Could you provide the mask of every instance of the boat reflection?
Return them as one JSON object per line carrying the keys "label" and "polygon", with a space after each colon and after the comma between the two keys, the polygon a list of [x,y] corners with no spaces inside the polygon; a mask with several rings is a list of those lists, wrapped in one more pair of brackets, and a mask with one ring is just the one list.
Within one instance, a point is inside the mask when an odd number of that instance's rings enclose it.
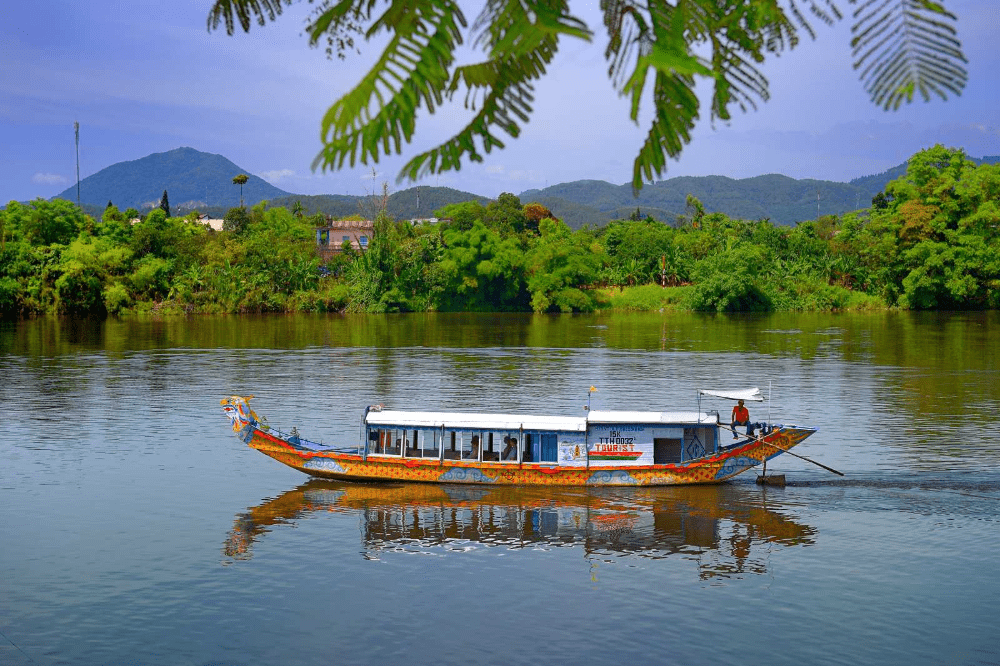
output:
{"label": "boat reflection", "polygon": [[238,560],[251,559],[255,542],[277,525],[288,524],[320,511],[359,515],[364,558],[377,559],[387,551],[426,552],[461,552],[475,546],[520,548],[580,547],[589,560],[612,560],[627,556],[647,558],[686,557],[698,562],[699,575],[704,579],[766,572],[767,557],[773,546],[812,545],[815,528],[797,522],[786,507],[768,500],[767,490],[753,486],[725,485],[630,488],[561,489],[530,487],[488,487],[405,484],[362,484],[315,479],[239,514],[223,548],[225,556]]}

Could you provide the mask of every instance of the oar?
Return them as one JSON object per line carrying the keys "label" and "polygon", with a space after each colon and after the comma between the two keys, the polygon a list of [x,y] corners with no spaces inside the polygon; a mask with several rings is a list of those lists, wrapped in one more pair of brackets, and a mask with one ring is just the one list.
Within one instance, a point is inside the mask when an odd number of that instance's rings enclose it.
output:
{"label": "oar", "polygon": [[[774,447],[787,454],[811,463],[840,476],[846,476],[841,472],[806,457],[792,452],[771,442],[764,442],[760,436],[755,436],[754,439],[759,443]],[[731,431],[735,434],[737,434],[735,428],[731,427],[727,427],[722,424],[718,424],[722,427]]]}

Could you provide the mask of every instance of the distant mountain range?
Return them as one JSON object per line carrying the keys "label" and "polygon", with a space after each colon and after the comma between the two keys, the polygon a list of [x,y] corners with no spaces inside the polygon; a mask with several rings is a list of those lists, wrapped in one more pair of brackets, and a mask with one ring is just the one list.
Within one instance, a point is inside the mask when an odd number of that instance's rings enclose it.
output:
{"label": "distant mountain range", "polygon": [[[906,173],[905,163],[878,174],[857,178],[847,183],[809,179],[797,180],[777,173],[738,180],[722,176],[679,177],[645,185],[637,198],[633,196],[631,184],[615,185],[604,181],[582,180],[521,192],[521,203],[540,202],[575,229],[587,224],[597,226],[638,213],[668,223],[685,213],[688,194],[698,197],[707,212],[721,212],[738,219],[769,219],[774,223],[787,225],[829,214],[839,214],[871,206],[871,199],[891,181]],[[335,217],[363,213],[372,206],[372,197],[345,195],[295,195],[277,188],[221,156],[189,148],[177,149],[110,166],[80,181],[81,199],[88,213],[99,215],[109,200],[121,210],[131,207],[141,210],[157,206],[165,189],[174,214],[196,209],[213,217],[222,217],[229,208],[240,204],[240,187],[232,182],[233,177],[244,172],[250,178],[243,188],[243,200],[248,207],[266,199],[272,205],[289,207],[299,201],[307,213],[321,212]],[[427,218],[446,204],[475,200],[486,203],[487,197],[449,188],[419,186],[393,193],[387,202],[388,213],[400,219]],[[53,197],[76,201],[76,185]],[[1000,156],[987,156],[974,162],[1000,163]]]}

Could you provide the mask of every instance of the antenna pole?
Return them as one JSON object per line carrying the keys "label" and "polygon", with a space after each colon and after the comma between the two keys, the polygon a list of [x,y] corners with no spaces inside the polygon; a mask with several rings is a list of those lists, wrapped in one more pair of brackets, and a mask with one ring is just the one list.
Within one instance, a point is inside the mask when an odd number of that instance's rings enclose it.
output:
{"label": "antenna pole", "polygon": [[768,404],[767,421],[768,426],[772,425],[771,424],[770,414],[771,404],[771,390],[772,382],[773,381],[769,380]]}
{"label": "antenna pole", "polygon": [[79,121],[74,121],[76,152],[76,164],[77,186],[77,199],[78,207],[81,207],[80,186],[79,152]]}

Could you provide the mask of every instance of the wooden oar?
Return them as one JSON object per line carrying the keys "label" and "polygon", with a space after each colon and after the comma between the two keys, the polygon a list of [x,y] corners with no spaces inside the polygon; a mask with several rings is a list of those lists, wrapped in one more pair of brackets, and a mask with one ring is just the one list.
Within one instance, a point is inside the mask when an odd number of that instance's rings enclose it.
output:
{"label": "wooden oar", "polygon": [[[841,472],[806,457],[792,452],[772,442],[766,442],[759,436],[754,436],[755,441],[759,443],[774,447],[783,452],[792,456],[811,463],[840,476],[846,476]],[[735,434],[737,434],[734,427],[729,427],[719,424],[723,429],[728,429]]]}

